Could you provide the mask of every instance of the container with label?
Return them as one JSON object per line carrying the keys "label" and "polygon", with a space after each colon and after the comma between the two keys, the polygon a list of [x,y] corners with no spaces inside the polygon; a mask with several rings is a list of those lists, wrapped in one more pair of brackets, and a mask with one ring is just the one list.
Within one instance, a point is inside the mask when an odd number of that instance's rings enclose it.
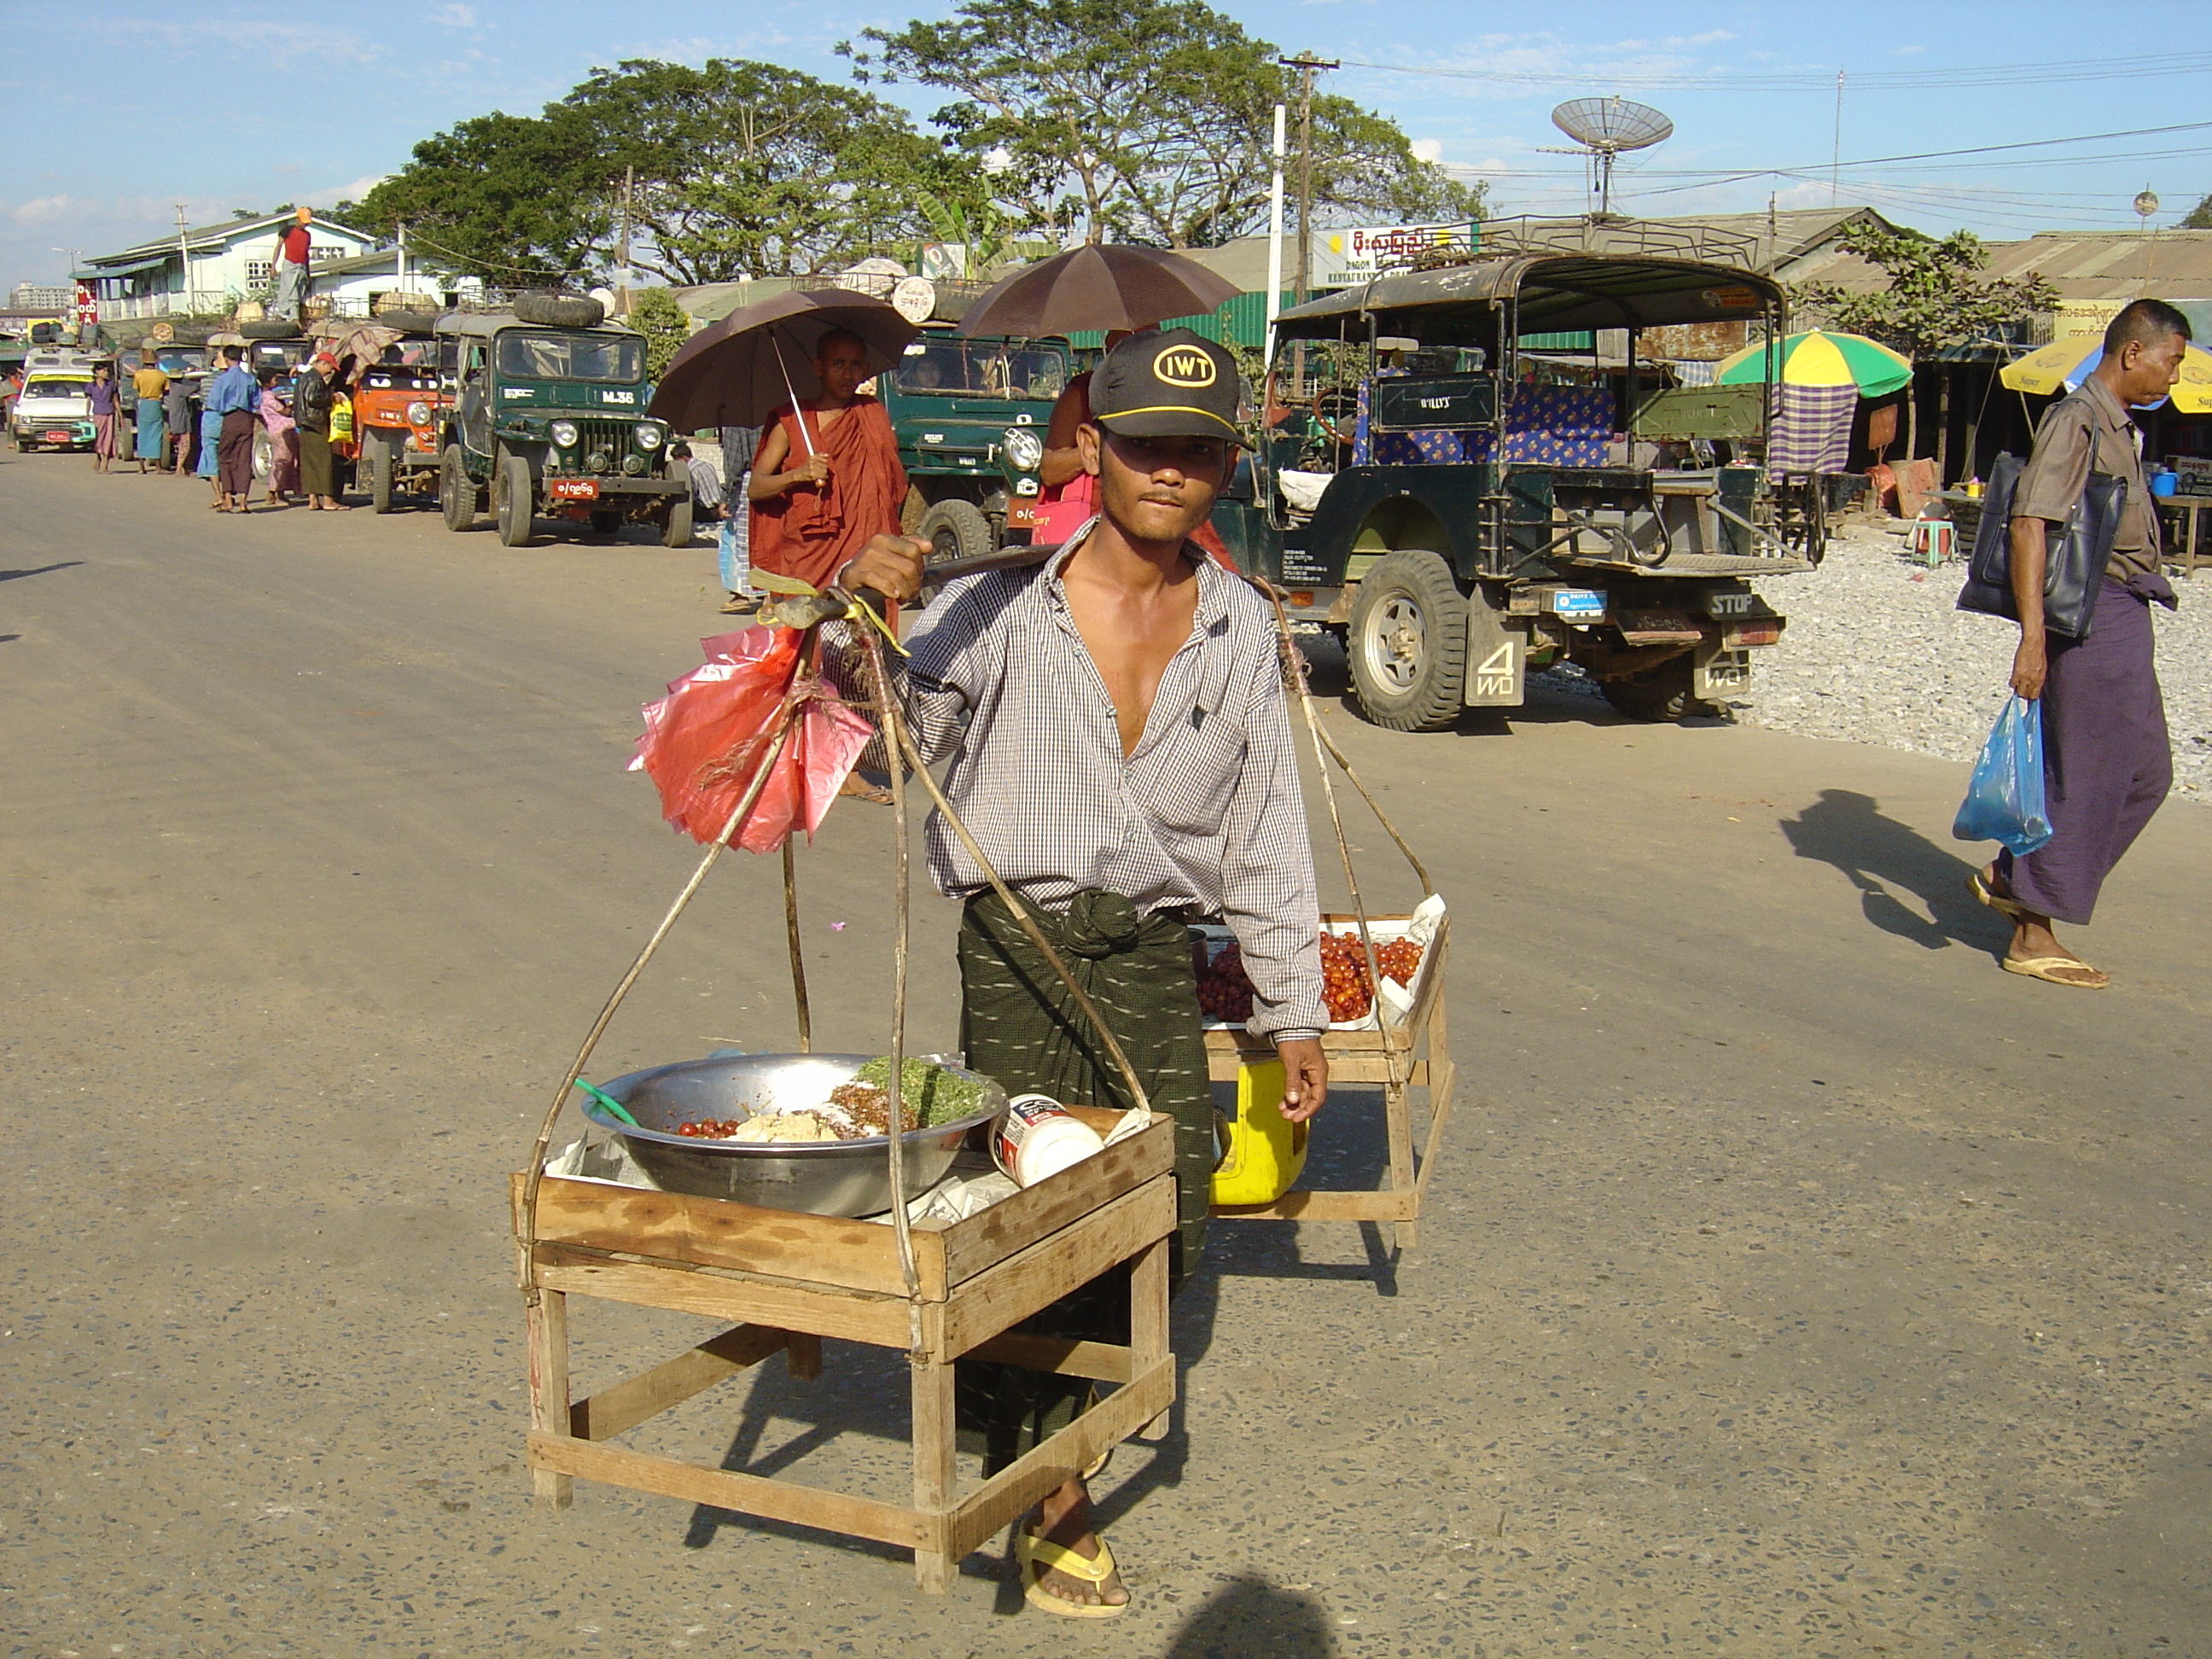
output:
{"label": "container with label", "polygon": [[1103,1150],[1105,1141],[1097,1133],[1048,1097],[1032,1092],[1012,1098],[994,1139],[994,1152],[999,1166],[1021,1187],[1029,1188]]}

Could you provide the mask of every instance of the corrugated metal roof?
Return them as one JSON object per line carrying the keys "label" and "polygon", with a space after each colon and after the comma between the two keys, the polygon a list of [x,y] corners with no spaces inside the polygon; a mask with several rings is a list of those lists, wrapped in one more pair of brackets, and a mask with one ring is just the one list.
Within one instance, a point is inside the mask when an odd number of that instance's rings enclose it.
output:
{"label": "corrugated metal roof", "polygon": [[[2066,301],[2122,301],[2142,296],[2177,299],[2212,297],[2212,231],[2172,229],[2148,234],[2122,232],[2044,232],[2021,241],[1985,244],[1990,258],[1984,276],[2011,279],[2039,272]],[[1865,260],[1845,254],[1817,273],[1818,279],[1851,292],[1879,291],[1887,285],[1885,274]]]}

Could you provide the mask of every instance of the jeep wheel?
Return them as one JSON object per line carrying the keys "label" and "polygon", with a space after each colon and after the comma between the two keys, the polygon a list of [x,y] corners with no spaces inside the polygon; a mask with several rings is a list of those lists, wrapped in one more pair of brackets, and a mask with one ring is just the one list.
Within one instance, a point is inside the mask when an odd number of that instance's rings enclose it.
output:
{"label": "jeep wheel", "polygon": [[274,470],[274,441],[265,428],[257,425],[253,431],[251,463],[252,480],[264,483],[272,477]]}
{"label": "jeep wheel", "polygon": [[535,487],[526,459],[502,451],[496,460],[493,483],[494,511],[501,544],[511,548],[526,545],[534,532]]}
{"label": "jeep wheel", "polygon": [[589,520],[592,532],[601,536],[613,536],[618,534],[623,520],[623,514],[617,511],[602,511],[591,514]]}
{"label": "jeep wheel", "polygon": [[923,515],[917,534],[932,544],[927,562],[938,564],[953,559],[986,556],[997,550],[997,541],[989,520],[978,506],[960,498],[943,500],[930,507]]}
{"label": "jeep wheel", "polygon": [[1425,550],[1402,550],[1382,556],[1360,580],[1348,628],[1348,656],[1354,695],[1365,718],[1380,727],[1403,732],[1438,731],[1455,722],[1463,704],[1468,605],[1443,557]]}
{"label": "jeep wheel", "polygon": [[395,496],[394,458],[391,444],[371,438],[366,442],[363,459],[372,510],[380,515],[393,511]]}
{"label": "jeep wheel", "polygon": [[1692,663],[1691,656],[1686,653],[1636,675],[1601,682],[1601,691],[1614,710],[1627,719],[1646,722],[1674,722],[1704,708],[1691,696]]}
{"label": "jeep wheel", "polygon": [[467,476],[459,444],[447,444],[441,454],[439,476],[439,496],[445,523],[450,531],[463,532],[473,528],[477,514],[478,501],[476,484]]}
{"label": "jeep wheel", "polygon": [[693,503],[689,493],[672,501],[661,522],[662,545],[672,549],[690,546],[693,538]]}

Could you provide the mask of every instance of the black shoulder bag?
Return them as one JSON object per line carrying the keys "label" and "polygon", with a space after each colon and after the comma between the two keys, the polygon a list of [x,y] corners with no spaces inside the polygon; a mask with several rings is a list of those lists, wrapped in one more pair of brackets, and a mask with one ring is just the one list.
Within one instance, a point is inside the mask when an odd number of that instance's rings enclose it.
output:
{"label": "black shoulder bag", "polygon": [[[2092,471],[2064,527],[2047,533],[2044,624],[2047,631],[2077,640],[2087,637],[2101,582],[2117,534],[2128,487],[2124,478]],[[2011,506],[2024,462],[2004,453],[1993,464],[1966,579],[1956,601],[1957,609],[2019,620],[2009,579]]]}

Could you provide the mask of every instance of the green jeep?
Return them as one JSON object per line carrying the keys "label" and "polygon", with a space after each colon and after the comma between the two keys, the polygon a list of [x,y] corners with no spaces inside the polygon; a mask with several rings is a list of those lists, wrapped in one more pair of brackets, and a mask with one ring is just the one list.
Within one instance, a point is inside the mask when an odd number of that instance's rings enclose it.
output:
{"label": "green jeep", "polygon": [[1038,473],[1052,408],[1071,377],[1072,349],[1065,340],[962,337],[938,325],[908,344],[901,363],[878,379],[876,394],[890,418],[909,484],[903,529],[932,543],[934,560],[993,553],[1009,543],[1027,543],[1041,487]]}
{"label": "green jeep", "polygon": [[668,460],[668,428],[643,414],[650,398],[644,337],[623,326],[598,323],[566,327],[556,324],[599,313],[595,301],[519,297],[516,312],[444,313],[434,325],[441,371],[454,391],[454,405],[441,412],[439,492],[446,524],[455,532],[471,528],[487,495],[504,545],[526,545],[540,516],[587,521],[599,534],[613,534],[625,520],[655,523],[666,547],[689,546],[692,535],[692,500],[688,470]]}
{"label": "green jeep", "polygon": [[1673,720],[1747,684],[1751,651],[1777,643],[1785,624],[1748,581],[1813,568],[1824,538],[1817,477],[1770,478],[1764,463],[1768,407],[1762,386],[1670,386],[1668,371],[1638,349],[1644,329],[1747,322],[1750,338],[1773,337],[1784,325],[1779,287],[1741,264],[1534,245],[1486,229],[1483,252],[1435,258],[1281,313],[1259,444],[1217,507],[1213,521],[1239,565],[1285,589],[1291,616],[1333,633],[1344,643],[1354,696],[1368,720],[1401,732],[1446,728],[1466,707],[1520,705],[1527,670],[1571,662],[1630,718]]}

